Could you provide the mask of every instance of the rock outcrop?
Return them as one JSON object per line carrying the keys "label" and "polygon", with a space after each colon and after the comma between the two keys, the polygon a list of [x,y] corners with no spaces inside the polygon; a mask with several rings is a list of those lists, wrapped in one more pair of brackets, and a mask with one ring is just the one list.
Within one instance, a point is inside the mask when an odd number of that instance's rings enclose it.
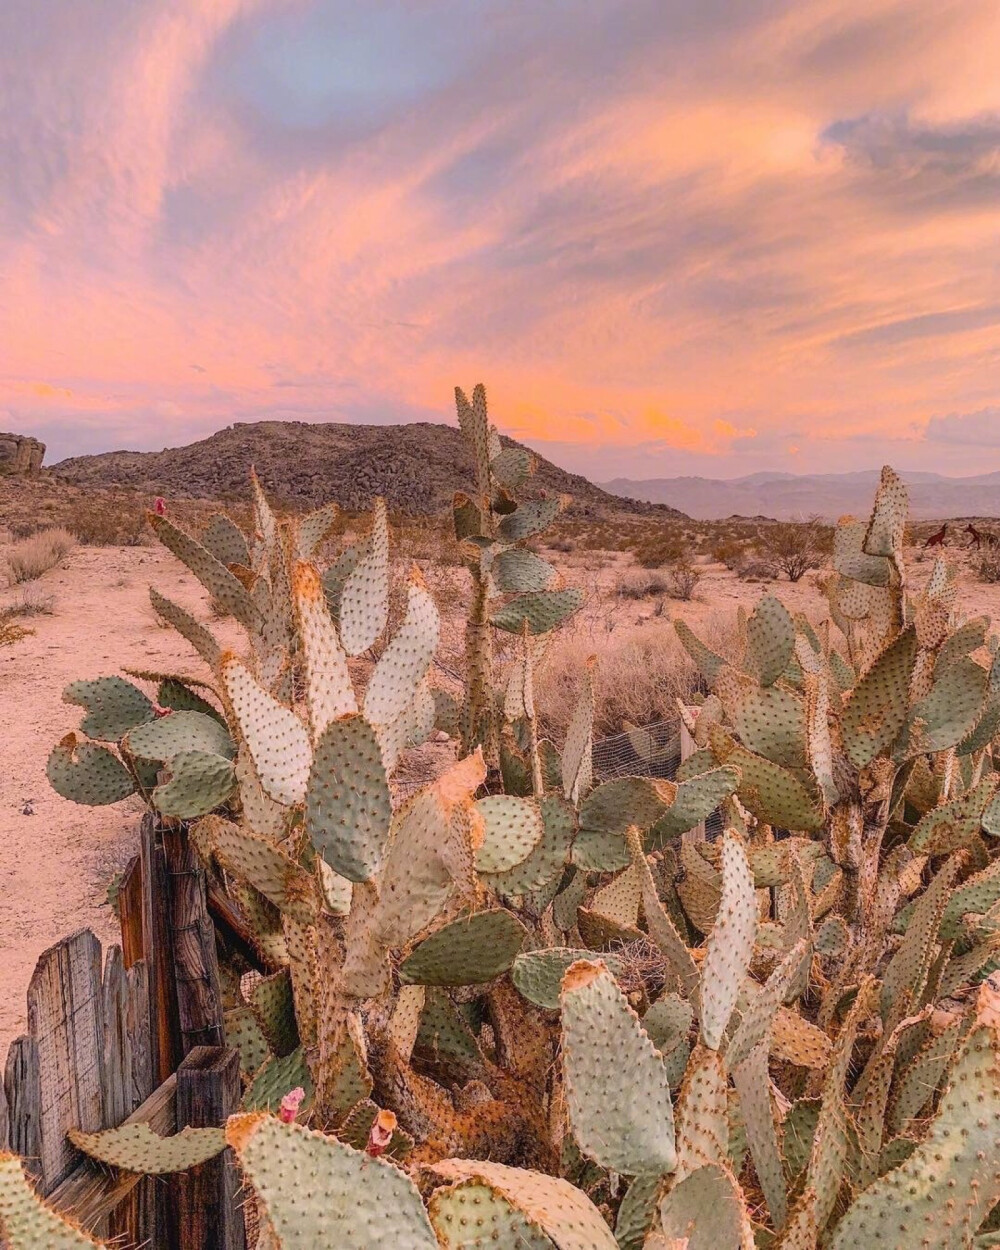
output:
{"label": "rock outcrop", "polygon": [[0,433],[0,475],[29,476],[36,476],[41,469],[45,451],[45,444],[30,436],[7,433]]}

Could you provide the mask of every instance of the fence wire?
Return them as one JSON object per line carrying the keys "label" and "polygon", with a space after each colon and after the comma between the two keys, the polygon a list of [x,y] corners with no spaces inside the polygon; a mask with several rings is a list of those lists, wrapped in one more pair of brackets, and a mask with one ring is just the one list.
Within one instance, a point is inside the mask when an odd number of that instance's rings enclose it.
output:
{"label": "fence wire", "polygon": [[[602,782],[625,776],[646,776],[674,780],[682,759],[679,719],[673,719],[633,728],[594,742],[592,756],[595,781]],[[706,837],[711,840],[722,833],[721,813],[717,810],[706,819]]]}

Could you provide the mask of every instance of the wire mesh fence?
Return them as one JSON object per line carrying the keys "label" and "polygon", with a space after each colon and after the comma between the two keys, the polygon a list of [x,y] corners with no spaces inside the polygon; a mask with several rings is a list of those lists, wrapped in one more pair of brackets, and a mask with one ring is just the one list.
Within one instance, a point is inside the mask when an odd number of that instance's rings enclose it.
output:
{"label": "wire mesh fence", "polygon": [[[643,726],[630,726],[621,733],[596,741],[593,746],[593,769],[595,781],[602,782],[625,776],[647,776],[674,780],[683,758],[681,724],[678,719],[660,721]],[[722,833],[721,814],[716,810],[705,822],[705,835],[710,841]]]}

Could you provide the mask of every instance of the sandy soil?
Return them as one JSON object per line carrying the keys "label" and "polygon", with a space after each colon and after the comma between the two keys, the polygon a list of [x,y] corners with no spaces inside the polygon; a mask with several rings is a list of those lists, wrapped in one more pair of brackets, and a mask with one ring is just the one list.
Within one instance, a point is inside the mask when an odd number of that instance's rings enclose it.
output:
{"label": "sandy soil", "polygon": [[[51,570],[32,585],[30,593],[53,596],[55,612],[24,621],[36,634],[0,651],[0,725],[5,726],[0,781],[0,1057],[25,1024],[25,991],[39,953],[62,937],[82,927],[92,927],[105,945],[118,939],[116,920],[107,902],[107,884],[135,851],[142,804],[135,797],[110,807],[89,808],[65,801],[50,788],[45,775],[46,758],[53,744],[81,722],[82,709],[61,702],[62,689],[73,679],[113,674],[123,666],[207,675],[187,644],[174,631],[158,626],[147,597],[150,583],[208,621],[206,598],[194,578],[169,554],[156,548],[75,548],[64,567]],[[213,625],[221,639],[238,644],[237,628],[229,622]],[[0,591],[0,606],[18,592]]]}
{"label": "sandy soil", "polygon": [[[87,808],[65,801],[53,792],[45,778],[45,762],[52,744],[79,724],[82,711],[61,701],[61,692],[71,680],[114,673],[126,666],[207,676],[188,645],[173,631],[159,626],[148,603],[150,582],[208,622],[207,598],[193,577],[169,554],[157,548],[78,548],[73,550],[64,567],[50,571],[32,586],[31,594],[52,595],[55,612],[30,619],[36,634],[0,652],[0,724],[6,728],[0,782],[0,1057],[25,1023],[25,991],[36,960],[44,949],[77,928],[91,926],[105,944],[117,939],[115,919],[106,899],[109,881],[134,853],[141,806],[134,798],[112,807]],[[698,625],[719,614],[732,615],[739,603],[751,607],[766,591],[778,594],[790,608],[819,618],[824,602],[810,573],[800,583],[744,584],[718,565],[707,566],[692,603],[666,602],[668,615]],[[621,554],[587,552],[564,559],[567,582],[586,586],[590,597],[583,614],[600,651],[608,614],[615,615],[615,625],[635,625],[651,618],[655,604],[617,599],[613,585],[632,562]],[[967,616],[985,613],[1000,621],[1000,586],[984,586],[973,581],[957,552],[949,552],[960,564],[959,608]],[[235,623],[214,621],[211,625],[222,641],[239,649],[240,635]],[[910,566],[913,584],[920,585],[932,564],[914,552]],[[460,650],[457,615],[446,628],[446,652]],[[411,780],[418,785],[424,762],[418,759]],[[461,590],[444,609],[454,615]],[[0,606],[17,592],[0,590]],[[437,753],[450,756],[450,747],[441,746]]]}

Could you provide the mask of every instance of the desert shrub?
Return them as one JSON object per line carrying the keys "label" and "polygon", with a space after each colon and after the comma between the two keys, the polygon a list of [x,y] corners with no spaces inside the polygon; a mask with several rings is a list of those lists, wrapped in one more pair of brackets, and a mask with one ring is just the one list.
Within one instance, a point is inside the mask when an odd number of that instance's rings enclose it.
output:
{"label": "desert shrub", "polygon": [[688,602],[692,597],[698,582],[702,575],[702,571],[684,559],[672,562],[666,577],[666,593],[672,598]]}
{"label": "desert shrub", "polygon": [[48,570],[56,567],[76,544],[76,538],[64,528],[55,528],[38,532],[13,544],[6,555],[9,584],[21,584],[35,580]]}
{"label": "desert shrub", "polygon": [[66,519],[66,526],[82,544],[89,546],[142,546],[150,539],[144,508],[137,497],[127,497],[115,501],[105,498],[82,498],[76,502]]}
{"label": "desert shrub", "polygon": [[[599,660],[593,671],[595,694],[595,739],[620,732],[624,721],[639,725],[677,717],[676,698],[690,701],[695,692],[703,688],[699,674],[679,642],[673,624],[665,617],[656,618],[597,637],[582,625],[559,635],[548,651],[537,677],[537,705],[545,734],[560,741],[579,696],[580,675],[589,656],[597,653]],[[708,645],[726,658],[736,655],[737,639],[735,616],[714,617],[710,626],[702,631]]]}
{"label": "desert shrub", "polygon": [[754,556],[751,552],[747,554],[735,570],[740,581],[753,582],[767,582],[776,580],[779,575],[779,568],[777,563],[772,560]]}
{"label": "desert shrub", "polygon": [[55,603],[54,596],[42,593],[38,588],[29,585],[11,600],[0,608],[0,612],[6,619],[15,619],[43,615],[53,615]]}
{"label": "desert shrub", "polygon": [[659,595],[670,594],[670,582],[668,576],[661,573],[642,569],[628,569],[621,574],[616,583],[615,592],[620,599],[640,600]]}
{"label": "desert shrub", "polygon": [[981,554],[976,561],[974,566],[977,577],[982,582],[990,584],[1000,583],[1000,549],[993,547]]}
{"label": "desert shrub", "polygon": [[641,538],[633,547],[637,563],[644,568],[656,568],[690,558],[695,546],[684,539],[682,535],[671,532],[665,532]]}
{"label": "desert shrub", "polygon": [[775,564],[780,571],[784,572],[791,582],[796,582],[809,570],[819,568],[832,545],[832,529],[817,518],[804,522],[778,522],[762,527],[759,533],[756,545],[760,553]]}
{"label": "desert shrub", "polygon": [[711,555],[714,561],[723,564],[730,572],[737,572],[747,558],[748,552],[748,546],[747,542],[725,537],[715,542],[711,550]]}

